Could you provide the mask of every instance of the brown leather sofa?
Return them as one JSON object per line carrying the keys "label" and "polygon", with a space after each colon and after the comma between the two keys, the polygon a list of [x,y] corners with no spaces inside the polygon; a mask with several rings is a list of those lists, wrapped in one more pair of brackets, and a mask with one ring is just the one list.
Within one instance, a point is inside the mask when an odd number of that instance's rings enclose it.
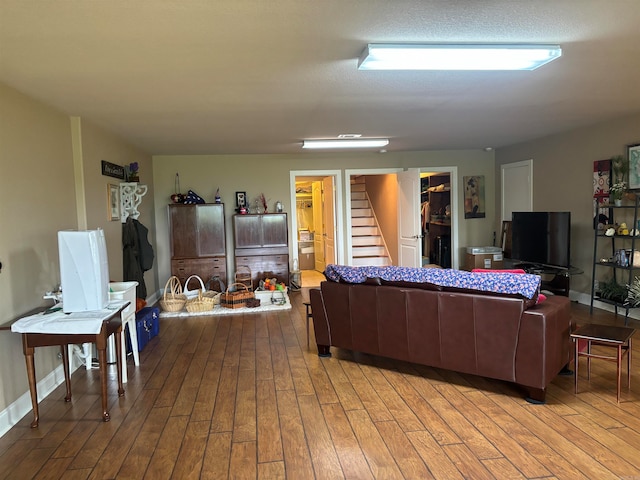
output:
{"label": "brown leather sofa", "polygon": [[420,284],[402,282],[401,286],[387,285],[352,284],[324,281],[319,289],[310,289],[310,298],[316,342],[320,356],[330,356],[331,346],[449,370],[512,382],[526,389],[528,401],[544,403],[547,385],[569,364],[571,348],[570,336],[571,320],[569,298],[561,296],[551,296],[543,303],[528,307],[527,300],[496,294],[483,294],[420,288]]}

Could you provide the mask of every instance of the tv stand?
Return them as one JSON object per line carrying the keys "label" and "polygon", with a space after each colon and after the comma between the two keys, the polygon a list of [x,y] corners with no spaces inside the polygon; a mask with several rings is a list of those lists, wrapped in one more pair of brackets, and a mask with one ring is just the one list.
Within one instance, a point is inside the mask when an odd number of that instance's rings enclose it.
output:
{"label": "tv stand", "polygon": [[550,266],[525,262],[514,263],[511,268],[520,268],[531,274],[536,274],[541,276],[541,290],[546,290],[551,292],[556,295],[569,296],[570,286],[570,279],[571,275],[583,273],[583,271],[575,267],[564,267]]}

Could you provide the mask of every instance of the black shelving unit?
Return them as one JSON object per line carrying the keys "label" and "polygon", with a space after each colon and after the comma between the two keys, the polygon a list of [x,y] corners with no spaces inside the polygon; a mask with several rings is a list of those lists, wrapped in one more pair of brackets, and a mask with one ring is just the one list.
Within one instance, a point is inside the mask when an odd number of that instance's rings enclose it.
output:
{"label": "black shelving unit", "polygon": [[[609,223],[616,226],[624,222],[628,225],[629,235],[618,235],[617,230],[614,235],[610,236],[605,235],[607,228],[600,230],[596,228],[595,233],[591,292],[590,313],[592,313],[594,300],[607,304],[613,305],[617,316],[619,307],[625,309],[625,323],[626,325],[630,308],[622,302],[600,297],[596,291],[595,284],[597,268],[599,267],[613,270],[613,278],[617,284],[619,279],[624,284],[631,285],[634,279],[634,270],[640,270],[640,264],[633,263],[636,242],[640,247],[640,236],[631,234],[638,228],[638,211],[640,204],[640,194],[635,194],[633,204],[614,206],[616,205],[603,206],[599,208],[608,208],[610,213]],[[627,256],[629,265],[624,265],[611,261],[601,261],[598,254],[599,246],[608,241],[611,246],[611,258],[615,258],[616,252],[622,249],[632,252]]]}

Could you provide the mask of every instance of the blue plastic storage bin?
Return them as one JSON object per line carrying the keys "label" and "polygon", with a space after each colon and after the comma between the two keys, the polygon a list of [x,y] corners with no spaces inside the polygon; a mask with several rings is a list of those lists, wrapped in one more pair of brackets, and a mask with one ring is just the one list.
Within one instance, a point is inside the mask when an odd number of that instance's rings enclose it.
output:
{"label": "blue plastic storage bin", "polygon": [[[156,337],[159,333],[159,308],[155,307],[145,307],[136,313],[136,323],[138,346],[138,351],[142,351],[151,338]],[[131,352],[131,344],[130,337],[129,335],[126,336],[127,352]]]}

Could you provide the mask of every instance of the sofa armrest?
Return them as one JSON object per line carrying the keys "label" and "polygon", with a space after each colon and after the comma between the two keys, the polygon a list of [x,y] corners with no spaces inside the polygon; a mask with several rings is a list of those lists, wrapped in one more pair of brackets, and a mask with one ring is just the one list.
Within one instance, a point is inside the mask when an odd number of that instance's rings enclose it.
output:
{"label": "sofa armrest", "polygon": [[544,390],[547,386],[569,362],[571,358],[571,344],[570,333],[572,329],[570,306],[570,300],[563,296],[550,296],[546,301],[527,310],[523,313],[516,356],[516,380],[519,384]]}

